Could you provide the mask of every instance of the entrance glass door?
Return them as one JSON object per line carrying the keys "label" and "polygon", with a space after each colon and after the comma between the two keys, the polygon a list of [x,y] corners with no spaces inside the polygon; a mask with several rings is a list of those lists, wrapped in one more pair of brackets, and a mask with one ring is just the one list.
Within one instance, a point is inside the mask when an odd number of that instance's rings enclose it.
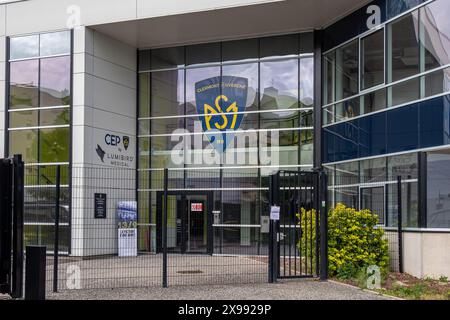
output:
{"label": "entrance glass door", "polygon": [[[212,212],[212,193],[208,192],[203,193],[189,192],[169,192],[167,202],[167,248],[168,252],[177,253],[212,253],[212,220],[211,216]],[[164,195],[161,191],[157,198],[157,242],[158,252],[162,252],[162,247],[164,203]]]}
{"label": "entrance glass door", "polygon": [[188,196],[186,201],[187,207],[187,229],[186,227],[187,235],[187,252],[198,253],[207,253],[207,225],[206,196]]}

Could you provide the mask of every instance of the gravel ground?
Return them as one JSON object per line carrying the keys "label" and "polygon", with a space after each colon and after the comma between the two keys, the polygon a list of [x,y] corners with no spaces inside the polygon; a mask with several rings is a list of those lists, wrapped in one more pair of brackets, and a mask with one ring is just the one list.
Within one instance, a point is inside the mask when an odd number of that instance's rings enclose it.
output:
{"label": "gravel ground", "polygon": [[261,283],[257,284],[235,285],[184,286],[172,286],[168,288],[155,287],[149,288],[139,288],[105,289],[76,290],[66,291],[59,293],[49,293],[46,299],[63,300],[370,300],[389,299],[389,298],[366,291],[332,282],[320,282],[316,280],[287,280],[275,284]]}

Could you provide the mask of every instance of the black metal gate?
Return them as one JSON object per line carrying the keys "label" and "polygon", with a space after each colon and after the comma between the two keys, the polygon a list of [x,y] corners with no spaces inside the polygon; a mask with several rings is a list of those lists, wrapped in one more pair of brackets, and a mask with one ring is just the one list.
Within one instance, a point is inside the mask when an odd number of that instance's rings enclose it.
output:
{"label": "black metal gate", "polygon": [[270,266],[269,281],[272,282],[279,278],[296,278],[319,277],[323,279],[327,279],[327,240],[326,175],[321,171],[304,172],[300,171],[281,171],[271,177],[270,193],[271,197],[271,205],[277,212],[279,207],[279,219],[271,219],[269,254]]}
{"label": "black metal gate", "polygon": [[14,298],[22,298],[23,288],[23,222],[24,184],[24,164],[20,155],[10,159],[1,159],[0,162],[0,256],[0,293],[10,294]]}

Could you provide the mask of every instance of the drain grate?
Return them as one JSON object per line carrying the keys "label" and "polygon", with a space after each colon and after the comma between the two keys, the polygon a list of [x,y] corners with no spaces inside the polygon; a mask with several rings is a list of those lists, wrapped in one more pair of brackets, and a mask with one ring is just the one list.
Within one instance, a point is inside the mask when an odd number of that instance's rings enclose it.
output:
{"label": "drain grate", "polygon": [[182,274],[200,274],[204,272],[200,270],[184,270],[182,271],[177,271],[177,273]]}

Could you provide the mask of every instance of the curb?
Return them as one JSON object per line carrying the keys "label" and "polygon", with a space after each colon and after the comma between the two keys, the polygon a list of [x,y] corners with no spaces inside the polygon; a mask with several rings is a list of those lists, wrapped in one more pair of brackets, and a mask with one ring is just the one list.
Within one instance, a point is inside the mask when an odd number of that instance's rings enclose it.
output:
{"label": "curb", "polygon": [[367,289],[361,289],[361,288],[350,284],[344,283],[334,280],[326,280],[332,283],[337,284],[348,287],[360,290],[381,296],[382,296],[393,299],[403,301],[407,300],[405,299],[389,295],[375,291]]}

